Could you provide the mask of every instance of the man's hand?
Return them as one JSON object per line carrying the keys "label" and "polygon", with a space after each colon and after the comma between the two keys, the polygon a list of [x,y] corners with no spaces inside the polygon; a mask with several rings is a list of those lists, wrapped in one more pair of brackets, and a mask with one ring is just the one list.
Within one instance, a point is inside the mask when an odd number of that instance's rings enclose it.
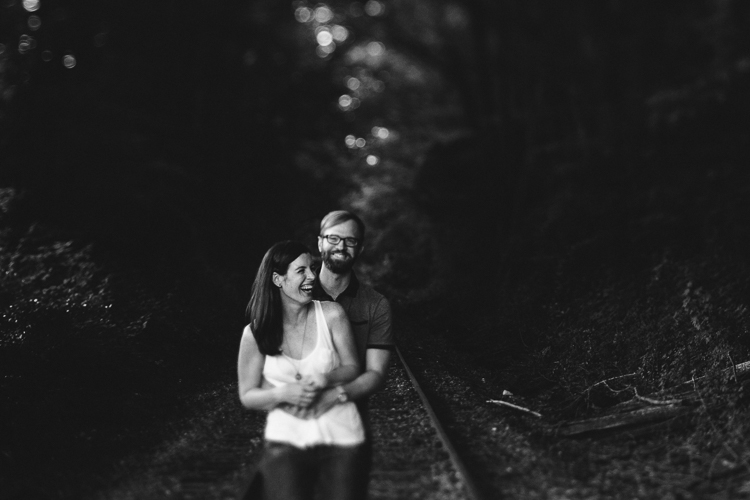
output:
{"label": "man's hand", "polygon": [[334,388],[330,388],[322,391],[314,401],[308,406],[304,408],[286,404],[278,406],[280,409],[298,418],[307,419],[317,418],[325,413],[337,403],[338,399],[338,391]]}
{"label": "man's hand", "polygon": [[338,400],[338,392],[335,387],[322,390],[318,397],[307,409],[311,416],[310,418],[316,418],[324,414],[336,404]]}

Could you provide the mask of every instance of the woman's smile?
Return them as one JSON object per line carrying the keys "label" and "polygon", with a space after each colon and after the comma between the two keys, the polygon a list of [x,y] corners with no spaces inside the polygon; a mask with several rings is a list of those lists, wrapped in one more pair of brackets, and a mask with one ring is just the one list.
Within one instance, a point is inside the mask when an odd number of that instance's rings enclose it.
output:
{"label": "woman's smile", "polygon": [[282,294],[294,300],[305,302],[311,301],[316,274],[312,267],[312,256],[306,253],[301,255],[290,264],[285,274],[280,276],[276,275],[278,280],[277,285],[281,288]]}

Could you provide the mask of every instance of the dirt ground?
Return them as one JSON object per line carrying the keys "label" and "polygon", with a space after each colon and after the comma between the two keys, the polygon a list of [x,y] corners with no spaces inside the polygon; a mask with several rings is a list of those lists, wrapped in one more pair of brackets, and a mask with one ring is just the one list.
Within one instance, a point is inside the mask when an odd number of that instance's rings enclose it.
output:
{"label": "dirt ground", "polygon": [[[458,351],[450,342],[413,323],[400,337],[401,349],[433,403],[457,449],[462,454],[486,498],[573,499],[630,498],[676,499],[703,498],[750,498],[750,469],[746,452],[721,443],[714,449],[698,448],[697,433],[705,432],[704,426],[732,425],[721,421],[722,414],[710,415],[711,403],[707,402],[678,417],[617,430],[564,437],[559,430],[566,421],[541,395],[531,398],[508,394],[497,374],[475,363],[480,352]],[[233,381],[205,388],[191,398],[193,411],[169,425],[169,438],[151,451],[126,458],[117,467],[120,472],[110,486],[99,491],[93,499],[180,498],[234,498],[259,450],[263,414],[244,411],[237,402]],[[542,417],[490,403],[490,399],[503,399],[540,413]],[[380,489],[375,496],[398,498],[397,493]],[[420,496],[412,490],[410,498],[430,498],[428,490]]]}
{"label": "dirt ground", "polygon": [[[726,413],[719,410],[723,398],[702,397],[700,404],[679,417],[628,426],[609,431],[592,432],[569,437],[560,436],[560,427],[570,421],[561,417],[560,408],[550,405],[544,392],[530,398],[508,395],[499,376],[476,362],[482,353],[458,350],[455,345],[416,326],[402,337],[403,351],[442,417],[460,452],[464,454],[488,498],[590,499],[609,498],[716,498],[750,498],[750,471],[748,452],[739,446],[746,438],[709,447],[702,440],[706,434],[737,425]],[[493,399],[505,400],[539,412],[542,417],[487,402]],[[603,408],[590,415],[590,419],[607,413]]]}

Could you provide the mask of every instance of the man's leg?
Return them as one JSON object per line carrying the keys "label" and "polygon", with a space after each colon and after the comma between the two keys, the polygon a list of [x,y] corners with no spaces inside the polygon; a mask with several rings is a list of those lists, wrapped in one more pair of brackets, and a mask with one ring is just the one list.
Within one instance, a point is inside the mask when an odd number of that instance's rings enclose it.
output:
{"label": "man's leg", "polygon": [[366,466],[364,445],[356,446],[319,446],[317,450],[320,469],[320,475],[318,479],[318,498],[328,500],[365,500],[367,492],[367,484],[362,484],[362,473]]}
{"label": "man's leg", "polygon": [[361,454],[360,465],[356,473],[357,482],[355,498],[359,499],[366,500],[368,496],[370,476],[372,466],[373,454],[372,440],[370,435],[368,436],[365,442],[361,446]]}
{"label": "man's leg", "polygon": [[285,443],[267,442],[264,448],[264,454],[259,468],[263,476],[264,500],[312,500],[314,491],[314,480],[317,473],[314,455],[308,450],[301,449]]}

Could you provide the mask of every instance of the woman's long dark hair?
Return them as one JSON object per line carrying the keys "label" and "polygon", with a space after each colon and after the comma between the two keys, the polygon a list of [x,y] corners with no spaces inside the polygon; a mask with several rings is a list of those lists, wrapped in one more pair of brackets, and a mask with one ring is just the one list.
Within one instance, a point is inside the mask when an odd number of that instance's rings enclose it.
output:
{"label": "woman's long dark hair", "polygon": [[251,297],[247,307],[246,312],[254,337],[261,353],[265,355],[278,355],[283,341],[282,306],[279,288],[273,284],[273,272],[285,275],[290,264],[302,254],[311,254],[310,250],[303,244],[295,241],[283,241],[275,244],[268,250],[263,258],[256,275],[252,288]]}

